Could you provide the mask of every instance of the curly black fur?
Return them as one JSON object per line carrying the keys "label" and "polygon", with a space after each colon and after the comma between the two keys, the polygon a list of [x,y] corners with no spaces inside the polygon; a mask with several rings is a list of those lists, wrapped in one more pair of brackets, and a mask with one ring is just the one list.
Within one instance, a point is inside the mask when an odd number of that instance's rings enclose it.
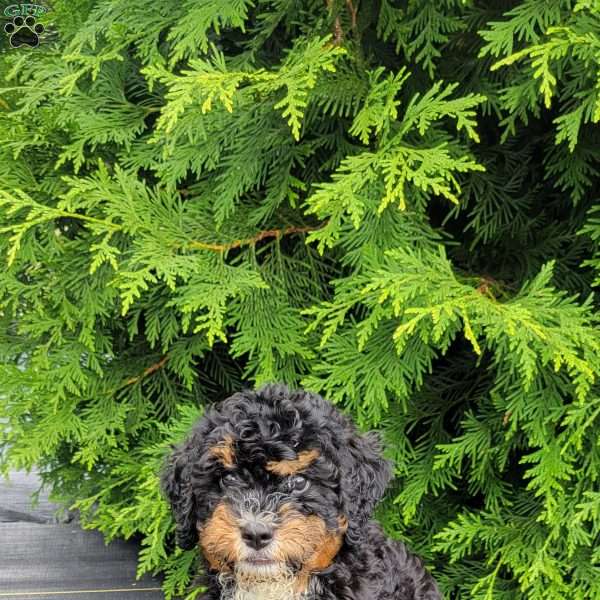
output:
{"label": "curly black fur", "polygon": [[[371,520],[375,505],[381,499],[392,475],[391,464],[382,458],[379,440],[374,433],[360,435],[351,420],[318,395],[301,390],[291,391],[283,384],[269,384],[256,391],[245,390],[210,408],[193,429],[187,440],[173,451],[165,467],[162,478],[163,489],[171,504],[177,527],[177,542],[185,549],[193,548],[199,541],[198,532],[211,516],[216,506],[224,502],[236,512],[242,499],[251,494],[257,505],[273,514],[285,502],[304,515],[316,515],[332,532],[339,528],[339,516],[346,516],[348,524],[341,547],[328,567],[312,575],[309,597],[319,600],[438,600],[442,598],[435,582],[418,557],[412,555],[402,543],[387,538],[377,523]],[[293,460],[301,450],[319,449],[319,458],[301,472],[309,486],[299,491],[289,488],[288,478],[274,475],[263,468],[267,461]],[[225,439],[233,440],[235,466],[225,465],[210,451]],[[206,563],[206,600],[218,600],[222,592],[216,572]]]}

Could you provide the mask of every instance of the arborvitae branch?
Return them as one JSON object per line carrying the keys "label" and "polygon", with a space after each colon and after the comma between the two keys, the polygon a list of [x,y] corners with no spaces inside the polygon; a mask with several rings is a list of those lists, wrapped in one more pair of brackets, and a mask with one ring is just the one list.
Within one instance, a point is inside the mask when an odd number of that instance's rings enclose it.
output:
{"label": "arborvitae branch", "polygon": [[279,229],[264,230],[252,237],[238,240],[225,244],[214,244],[197,241],[188,242],[187,247],[217,251],[222,252],[232,249],[250,245],[254,245],[263,240],[274,237],[278,239],[285,236],[300,233],[306,233],[320,230],[324,225],[308,226],[303,227],[297,226],[290,226],[285,228]]}

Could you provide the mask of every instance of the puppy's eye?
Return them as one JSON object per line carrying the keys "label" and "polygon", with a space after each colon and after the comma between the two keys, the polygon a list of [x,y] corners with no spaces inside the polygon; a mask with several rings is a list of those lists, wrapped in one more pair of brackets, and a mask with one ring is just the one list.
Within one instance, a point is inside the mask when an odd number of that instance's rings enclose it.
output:
{"label": "puppy's eye", "polygon": [[231,485],[236,483],[240,481],[240,477],[235,473],[231,472],[227,472],[222,475],[220,480],[223,485]]}
{"label": "puppy's eye", "polygon": [[295,476],[290,478],[286,481],[287,487],[289,491],[298,492],[304,492],[309,486],[309,481],[304,477],[300,475]]}

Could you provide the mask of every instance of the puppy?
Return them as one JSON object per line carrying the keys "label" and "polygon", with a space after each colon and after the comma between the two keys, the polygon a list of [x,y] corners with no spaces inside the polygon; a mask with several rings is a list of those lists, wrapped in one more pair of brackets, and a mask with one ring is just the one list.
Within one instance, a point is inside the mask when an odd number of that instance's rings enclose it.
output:
{"label": "puppy", "polygon": [[351,420],[318,395],[301,390],[292,391],[282,384],[269,384],[257,390],[236,393],[216,407],[209,408],[188,437],[168,458],[162,476],[162,486],[172,508],[176,523],[177,544],[188,550],[199,544],[204,561],[205,600],[442,600],[438,587],[418,557],[412,555],[402,543],[387,538],[371,516],[392,475],[392,465],[382,458],[377,437],[373,434],[360,435]]}

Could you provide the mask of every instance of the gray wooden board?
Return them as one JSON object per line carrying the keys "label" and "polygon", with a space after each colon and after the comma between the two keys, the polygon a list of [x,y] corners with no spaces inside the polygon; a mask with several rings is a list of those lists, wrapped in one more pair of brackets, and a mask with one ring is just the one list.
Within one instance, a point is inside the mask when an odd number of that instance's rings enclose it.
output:
{"label": "gray wooden board", "polygon": [[43,490],[39,496],[39,501],[36,506],[32,506],[31,497],[40,487],[40,480],[36,473],[11,472],[8,480],[0,478],[0,522],[9,522],[22,521],[44,523],[57,522],[57,506],[49,502],[47,494]]}
{"label": "gray wooden board", "polygon": [[111,600],[157,600],[164,597],[158,588],[160,584],[150,577],[144,577],[137,582],[135,575],[138,549],[136,544],[118,541],[106,545],[100,532],[81,530],[77,525],[65,524],[3,523],[0,526],[0,599],[23,600],[49,600],[82,599]]}
{"label": "gray wooden board", "polygon": [[106,545],[100,532],[83,530],[75,523],[57,523],[54,515],[56,508],[42,495],[39,507],[31,508],[30,496],[39,486],[39,480],[35,474],[11,473],[10,482],[0,479],[0,600],[162,600],[164,596],[160,589],[160,582],[147,575],[136,581],[137,554],[139,549],[136,543],[118,540]]}

